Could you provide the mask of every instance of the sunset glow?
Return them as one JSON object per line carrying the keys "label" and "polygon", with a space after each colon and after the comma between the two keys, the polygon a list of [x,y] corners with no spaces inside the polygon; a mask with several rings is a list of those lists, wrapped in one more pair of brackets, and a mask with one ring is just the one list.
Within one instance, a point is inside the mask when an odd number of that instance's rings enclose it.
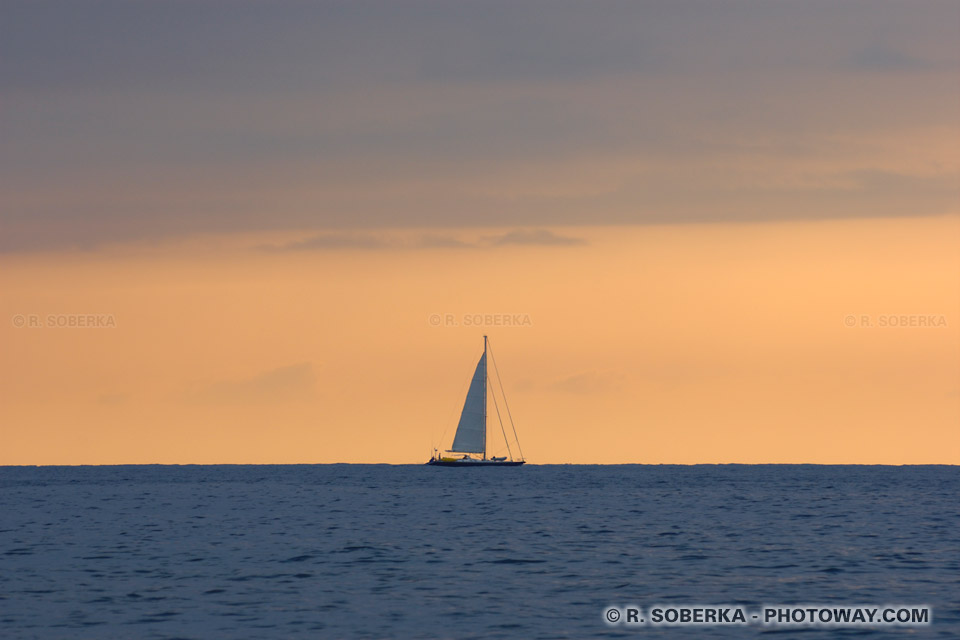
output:
{"label": "sunset glow", "polygon": [[[533,463],[960,463],[960,59],[954,38],[960,7],[949,3],[749,3],[723,13],[724,3],[625,3],[603,11],[586,4],[498,4],[513,20],[488,22],[483,3],[292,4],[266,16],[273,3],[125,3],[80,11],[71,3],[23,2],[1,24],[0,203],[0,464],[424,462],[434,446],[447,446],[485,333],[492,341],[526,456]],[[162,17],[177,34],[178,47],[167,47]],[[126,29],[138,37],[107,38]]]}

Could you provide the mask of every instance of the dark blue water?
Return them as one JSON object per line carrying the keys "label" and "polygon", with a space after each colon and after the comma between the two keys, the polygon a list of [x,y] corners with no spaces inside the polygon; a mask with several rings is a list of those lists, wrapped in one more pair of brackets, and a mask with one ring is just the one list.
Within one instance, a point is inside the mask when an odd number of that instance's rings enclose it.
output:
{"label": "dark blue water", "polygon": [[422,638],[753,637],[771,632],[758,627],[610,628],[601,619],[607,605],[640,604],[926,604],[933,607],[933,624],[913,629],[779,629],[773,633],[809,637],[960,637],[960,467],[766,466],[533,466],[509,469],[456,469],[416,466],[167,466],[0,468],[0,636],[7,638]]}

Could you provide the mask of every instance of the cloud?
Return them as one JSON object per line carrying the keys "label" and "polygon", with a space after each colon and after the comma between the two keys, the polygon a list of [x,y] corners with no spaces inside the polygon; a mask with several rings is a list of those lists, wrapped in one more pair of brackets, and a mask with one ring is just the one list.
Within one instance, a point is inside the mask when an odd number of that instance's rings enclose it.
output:
{"label": "cloud", "polygon": [[463,240],[450,235],[436,234],[427,234],[420,237],[417,241],[416,246],[424,248],[477,248],[477,245]]}
{"label": "cloud", "polygon": [[187,401],[203,404],[229,404],[285,402],[303,400],[308,400],[314,397],[316,392],[316,376],[311,363],[304,362],[269,370],[245,379],[224,380],[203,384],[193,384],[187,393]]}
{"label": "cloud", "polygon": [[317,235],[301,240],[281,244],[269,245],[259,245],[258,249],[271,252],[289,252],[346,249],[378,249],[391,246],[388,242],[380,237],[368,234],[345,234],[331,233]]}
{"label": "cloud", "polygon": [[254,248],[264,251],[272,252],[324,251],[345,249],[360,250],[391,249],[470,249],[493,248],[512,245],[557,246],[577,246],[587,244],[584,239],[559,235],[547,229],[513,230],[499,235],[485,236],[472,240],[449,234],[428,233],[424,234],[396,233],[391,234],[345,233],[328,233],[311,236],[306,239],[277,244],[260,245]]}
{"label": "cloud", "polygon": [[621,387],[624,380],[624,374],[617,372],[586,371],[557,381],[550,385],[551,390],[564,393],[583,394],[596,394],[615,390]]}
{"label": "cloud", "polygon": [[[447,229],[743,221],[898,215],[900,210],[842,197],[832,204],[783,190],[776,194],[761,185],[785,185],[803,171],[853,171],[870,167],[901,174],[937,166],[956,175],[956,158],[943,142],[960,132],[955,77],[960,65],[955,39],[960,5],[951,1],[877,2],[626,2],[622,0],[465,3],[410,0],[387,3],[228,2],[208,3],[34,0],[10,3],[0,24],[0,93],[3,97],[4,140],[0,152],[0,251],[31,251],[237,232],[313,231],[317,237],[272,248],[281,251],[385,248],[394,242],[379,236],[386,229]],[[922,191],[910,215],[935,215],[945,208]],[[464,247],[473,243],[453,237],[421,237],[421,247]],[[501,244],[563,244],[544,237],[516,235]],[[916,196],[918,185],[899,182],[898,199]],[[249,46],[251,33],[270,46]]]}
{"label": "cloud", "polygon": [[546,229],[537,229],[533,230],[514,230],[499,236],[493,236],[486,238],[487,242],[494,246],[519,245],[560,246],[575,246],[587,244],[585,239],[558,235]]}

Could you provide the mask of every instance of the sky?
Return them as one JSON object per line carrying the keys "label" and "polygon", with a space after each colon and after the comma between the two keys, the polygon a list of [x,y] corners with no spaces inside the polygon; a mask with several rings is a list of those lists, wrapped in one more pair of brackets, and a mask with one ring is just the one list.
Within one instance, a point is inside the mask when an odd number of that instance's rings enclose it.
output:
{"label": "sky", "polygon": [[450,441],[484,333],[490,335],[525,455],[540,463],[960,463],[960,8],[956,2],[705,2],[331,2],[12,0],[0,20],[0,314],[0,464],[419,462]]}

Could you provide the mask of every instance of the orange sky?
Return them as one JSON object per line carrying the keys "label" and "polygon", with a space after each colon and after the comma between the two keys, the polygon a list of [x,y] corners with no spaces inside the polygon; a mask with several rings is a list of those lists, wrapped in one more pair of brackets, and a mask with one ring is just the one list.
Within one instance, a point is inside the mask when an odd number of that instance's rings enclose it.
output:
{"label": "orange sky", "polygon": [[[489,247],[490,230],[436,231],[474,247],[426,248],[412,243],[410,232],[383,232],[380,247],[270,252],[262,247],[293,242],[297,234],[219,236],[167,244],[75,252],[16,254],[0,257],[3,367],[0,371],[1,464],[422,462],[433,444],[449,444],[484,333],[490,334],[524,451],[531,463],[960,463],[960,220],[947,218],[553,229],[550,237],[578,239],[580,243]],[[16,327],[14,318],[107,313],[116,326],[99,328]],[[519,317],[523,326],[431,326],[431,314],[449,314],[462,325],[467,314]],[[892,315],[932,326],[881,327]]]}
{"label": "orange sky", "polygon": [[[531,462],[715,462],[960,463],[960,48],[955,44],[960,5],[952,0],[808,2],[420,1],[365,3],[238,0],[202,3],[33,1],[5,4],[0,36],[0,464],[326,462],[419,462],[449,442],[485,332],[493,341],[524,451]],[[89,316],[105,327],[56,327]],[[486,326],[464,326],[469,313],[491,318]],[[434,314],[455,319],[458,326],[432,326]]]}

